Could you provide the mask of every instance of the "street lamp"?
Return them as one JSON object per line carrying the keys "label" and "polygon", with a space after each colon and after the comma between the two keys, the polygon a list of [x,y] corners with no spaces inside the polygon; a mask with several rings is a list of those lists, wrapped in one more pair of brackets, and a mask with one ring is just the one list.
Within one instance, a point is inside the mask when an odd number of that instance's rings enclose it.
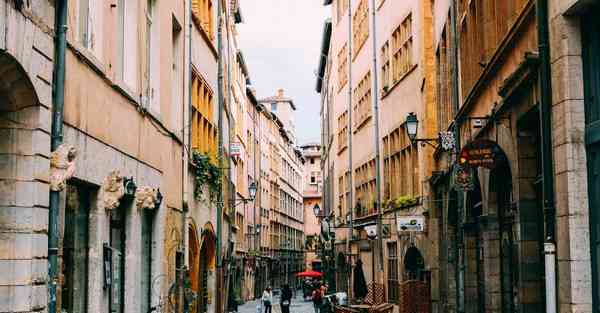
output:
{"label": "street lamp", "polygon": [[421,142],[428,144],[437,149],[437,145],[435,145],[431,142],[439,142],[439,138],[417,138],[418,126],[419,122],[416,115],[411,111],[406,118],[405,123],[406,133],[412,143]]}
{"label": "street lamp", "polygon": [[318,206],[318,202],[313,208],[313,211],[315,215],[315,217],[319,218],[320,217],[321,209],[319,205]]}
{"label": "street lamp", "polygon": [[252,181],[248,188],[249,196],[248,200],[253,201],[255,199],[257,190],[257,186],[255,182],[253,181]]}
{"label": "street lamp", "polygon": [[234,201],[232,201],[232,206],[236,207],[240,204],[244,203],[245,204],[254,200],[256,196],[257,188],[255,181],[251,182],[248,188],[248,194],[249,194],[248,198],[241,197],[238,199]]}

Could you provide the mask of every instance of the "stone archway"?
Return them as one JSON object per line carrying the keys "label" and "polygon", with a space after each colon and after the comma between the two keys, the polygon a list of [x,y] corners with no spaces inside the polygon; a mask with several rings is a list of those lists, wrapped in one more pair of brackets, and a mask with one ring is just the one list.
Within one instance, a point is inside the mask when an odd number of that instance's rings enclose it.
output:
{"label": "stone archway", "polygon": [[518,250],[516,244],[516,239],[517,235],[515,210],[513,210],[512,201],[513,184],[511,171],[508,162],[503,162],[490,172],[489,195],[488,199],[490,207],[494,207],[497,214],[498,224],[499,265],[501,312],[512,313],[518,305],[517,293],[518,289]]}
{"label": "stone archway", "polygon": [[[188,226],[189,245],[189,249],[188,260],[189,268],[190,286],[193,292],[197,295],[199,295],[200,287],[200,242],[199,242],[197,230],[193,223]],[[190,305],[189,312],[192,313],[198,313],[198,308],[197,301],[195,301]]]}
{"label": "stone archway", "polygon": [[220,295],[210,293],[210,291],[214,285],[215,279],[214,275],[216,266],[216,236],[212,224],[207,223],[203,229],[199,255],[199,277],[198,309],[197,312],[202,313],[210,312],[209,306],[214,305],[213,299]]}
{"label": "stone archway", "polygon": [[405,251],[403,266],[404,264],[404,270],[405,280],[422,280],[422,276],[424,269],[425,271],[425,266],[424,259],[419,249],[415,246],[411,246]]}
{"label": "stone archway", "polygon": [[[49,116],[40,114],[42,108],[36,91],[28,73],[18,60],[7,52],[0,52],[0,191],[0,241],[5,249],[0,249],[0,260],[9,272],[20,267],[24,264],[46,262],[47,258],[47,248],[40,249],[40,243],[47,242],[48,223],[42,217],[48,215],[48,201],[49,187],[48,183],[39,179],[49,170],[50,144],[49,127],[50,123]],[[3,283],[7,301],[1,304],[2,311],[35,311],[45,309],[45,301],[40,297],[20,298],[20,294],[36,294],[37,282],[46,280],[46,272],[40,271],[27,276],[25,279],[9,278]],[[49,102],[50,96],[44,99]]]}

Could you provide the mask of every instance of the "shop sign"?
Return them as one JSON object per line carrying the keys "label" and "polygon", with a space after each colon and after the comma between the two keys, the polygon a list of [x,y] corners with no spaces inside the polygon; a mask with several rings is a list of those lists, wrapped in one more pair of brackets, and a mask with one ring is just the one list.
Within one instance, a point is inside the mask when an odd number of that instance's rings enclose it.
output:
{"label": "shop sign", "polygon": [[456,140],[455,142],[454,132],[449,131],[451,132],[440,132],[439,135],[442,150],[446,151],[453,150],[455,146]]}
{"label": "shop sign", "polygon": [[423,232],[425,228],[425,220],[424,216],[397,216],[397,222],[398,232]]}
{"label": "shop sign", "polygon": [[475,185],[475,181],[473,172],[474,172],[472,167],[468,166],[455,165],[453,169],[452,178],[452,182],[451,184],[453,189],[457,191],[470,191],[474,189]]}
{"label": "shop sign", "polygon": [[504,154],[502,150],[496,142],[486,139],[479,139],[471,142],[463,147],[460,154],[459,164],[463,166],[469,166],[474,168],[483,167],[490,169],[495,168],[498,163],[504,160]]}
{"label": "shop sign", "polygon": [[238,158],[240,158],[241,157],[242,147],[240,143],[238,142],[232,142],[230,146],[230,153],[231,157]]}

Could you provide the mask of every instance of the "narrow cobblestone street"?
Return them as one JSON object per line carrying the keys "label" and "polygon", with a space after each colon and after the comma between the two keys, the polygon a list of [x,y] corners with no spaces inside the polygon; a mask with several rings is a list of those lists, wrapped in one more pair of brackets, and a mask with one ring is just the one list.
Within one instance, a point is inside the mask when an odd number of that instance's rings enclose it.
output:
{"label": "narrow cobblestone street", "polygon": [[[308,300],[304,300],[299,292],[297,292],[296,297],[292,301],[290,309],[290,313],[311,313],[314,311],[312,306],[312,302]],[[255,300],[253,301],[249,301],[238,307],[238,313],[258,313],[257,306],[260,300]],[[272,313],[281,313],[281,309],[279,303],[279,296],[273,296],[274,303]],[[264,312],[264,307],[263,309],[261,305],[262,312]]]}

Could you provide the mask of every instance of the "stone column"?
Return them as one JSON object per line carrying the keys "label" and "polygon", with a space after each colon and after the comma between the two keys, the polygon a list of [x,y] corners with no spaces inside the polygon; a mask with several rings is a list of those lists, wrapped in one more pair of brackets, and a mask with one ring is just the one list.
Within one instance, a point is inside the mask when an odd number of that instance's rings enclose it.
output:
{"label": "stone column", "polygon": [[558,300],[559,312],[592,312],[591,252],[590,248],[589,213],[585,137],[585,124],[581,30],[579,17],[563,15],[571,6],[585,1],[571,0],[549,0],[550,61],[551,59],[553,117],[552,138],[554,163],[556,211]]}

